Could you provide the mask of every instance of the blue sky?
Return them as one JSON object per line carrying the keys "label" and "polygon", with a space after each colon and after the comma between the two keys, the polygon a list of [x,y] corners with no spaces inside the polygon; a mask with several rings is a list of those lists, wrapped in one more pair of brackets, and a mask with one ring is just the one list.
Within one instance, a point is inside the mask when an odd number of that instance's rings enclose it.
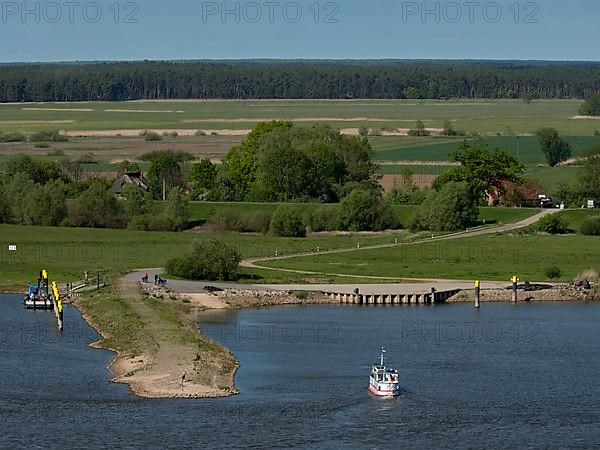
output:
{"label": "blue sky", "polygon": [[[469,0],[411,2],[387,0],[302,1],[273,0],[208,2],[183,0],[163,1],[154,0],[78,2],[73,0],[70,6],[60,0],[55,1],[25,1],[29,12],[25,11],[20,1],[0,1],[0,62],[32,61],[182,59],[310,58],[495,59],[600,60],[600,0],[539,0],[535,2],[509,0],[473,1],[471,7],[465,3]],[[430,12],[423,16],[423,4]],[[225,7],[233,12],[223,15]]]}

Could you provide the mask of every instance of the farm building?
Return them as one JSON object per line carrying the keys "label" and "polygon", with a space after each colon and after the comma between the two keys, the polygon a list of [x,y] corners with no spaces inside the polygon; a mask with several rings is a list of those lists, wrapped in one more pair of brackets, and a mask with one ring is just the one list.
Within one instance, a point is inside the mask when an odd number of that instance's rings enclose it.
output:
{"label": "farm building", "polygon": [[127,172],[120,176],[113,184],[110,191],[120,198],[123,194],[124,190],[127,185],[133,184],[146,191],[149,189],[147,184],[145,183],[143,175],[140,170],[136,172]]}

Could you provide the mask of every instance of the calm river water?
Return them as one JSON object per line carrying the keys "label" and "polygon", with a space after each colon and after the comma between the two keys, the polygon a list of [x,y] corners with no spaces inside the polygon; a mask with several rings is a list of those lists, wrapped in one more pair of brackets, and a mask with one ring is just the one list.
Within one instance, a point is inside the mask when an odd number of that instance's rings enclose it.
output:
{"label": "calm river water", "polygon": [[[388,448],[406,447],[497,448],[587,448],[600,446],[600,356],[600,304],[486,305],[477,313],[469,304],[428,307],[348,307],[326,306],[279,308],[212,314],[205,316],[204,332],[233,350],[242,364],[236,381],[243,394],[232,398],[211,400],[146,400],[133,397],[125,386],[108,383],[111,375],[105,368],[113,354],[86,347],[99,336],[83,322],[77,310],[68,307],[65,314],[65,335],[57,336],[52,313],[25,311],[16,296],[0,296],[2,315],[0,319],[0,447],[205,448],[229,447]],[[378,359],[380,346],[385,345],[389,364],[399,369],[404,393],[397,399],[376,399],[367,392],[370,365]]]}

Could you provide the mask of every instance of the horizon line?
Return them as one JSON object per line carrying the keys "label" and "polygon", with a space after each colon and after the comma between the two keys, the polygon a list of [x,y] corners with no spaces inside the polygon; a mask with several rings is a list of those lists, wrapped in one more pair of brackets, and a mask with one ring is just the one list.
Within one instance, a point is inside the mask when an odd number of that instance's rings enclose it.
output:
{"label": "horizon line", "polygon": [[0,61],[0,65],[20,65],[43,64],[88,64],[111,63],[179,63],[226,62],[337,62],[352,62],[356,63],[365,62],[470,62],[508,63],[565,64],[600,64],[600,60],[530,59],[503,59],[487,58],[483,59],[479,58],[210,58],[188,59],[146,59],[130,59],[64,60],[28,61]]}

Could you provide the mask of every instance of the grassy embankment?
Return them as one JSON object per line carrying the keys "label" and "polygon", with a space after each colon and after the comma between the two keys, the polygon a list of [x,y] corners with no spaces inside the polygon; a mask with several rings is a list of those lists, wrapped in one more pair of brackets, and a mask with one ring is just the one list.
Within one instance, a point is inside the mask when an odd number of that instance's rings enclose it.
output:
{"label": "grassy embankment", "polygon": [[[168,258],[189,251],[192,240],[218,237],[235,246],[245,258],[281,255],[289,255],[315,251],[317,247],[323,251],[339,248],[355,248],[359,242],[363,246],[393,243],[397,237],[400,241],[413,240],[418,237],[406,231],[399,231],[380,234],[328,234],[311,236],[307,238],[286,238],[249,234],[226,233],[222,234],[194,233],[144,232],[122,230],[110,230],[0,225],[2,240],[0,275],[0,287],[21,291],[26,283],[33,281],[41,268],[49,269],[52,278],[60,282],[70,282],[82,279],[86,270],[92,278],[99,272],[103,280],[138,268],[163,266]],[[191,210],[192,219],[199,222],[207,220],[219,210],[225,208],[271,212],[277,205],[258,204],[193,203]],[[480,221],[485,224],[514,222],[535,214],[536,209],[481,208]],[[402,223],[407,223],[415,207],[397,207],[397,214]],[[265,279],[256,278],[257,273],[245,272],[241,275],[253,276],[254,281],[271,281],[271,273],[264,272]],[[17,245],[17,252],[13,254],[8,252],[8,244]]]}
{"label": "grassy embankment", "polygon": [[[546,279],[546,269],[552,266],[560,267],[562,274],[561,279],[572,280],[578,273],[589,268],[599,269],[598,258],[599,239],[578,234],[559,236],[540,235],[533,232],[524,231],[493,235],[408,245],[385,249],[357,251],[351,255],[335,254],[292,258],[284,260],[259,263],[262,266],[307,271],[323,274],[329,273],[366,276],[381,276],[401,278],[418,278],[508,280],[514,272],[524,280],[540,281]],[[577,230],[585,218],[599,213],[584,210],[563,212],[573,230]]]}

